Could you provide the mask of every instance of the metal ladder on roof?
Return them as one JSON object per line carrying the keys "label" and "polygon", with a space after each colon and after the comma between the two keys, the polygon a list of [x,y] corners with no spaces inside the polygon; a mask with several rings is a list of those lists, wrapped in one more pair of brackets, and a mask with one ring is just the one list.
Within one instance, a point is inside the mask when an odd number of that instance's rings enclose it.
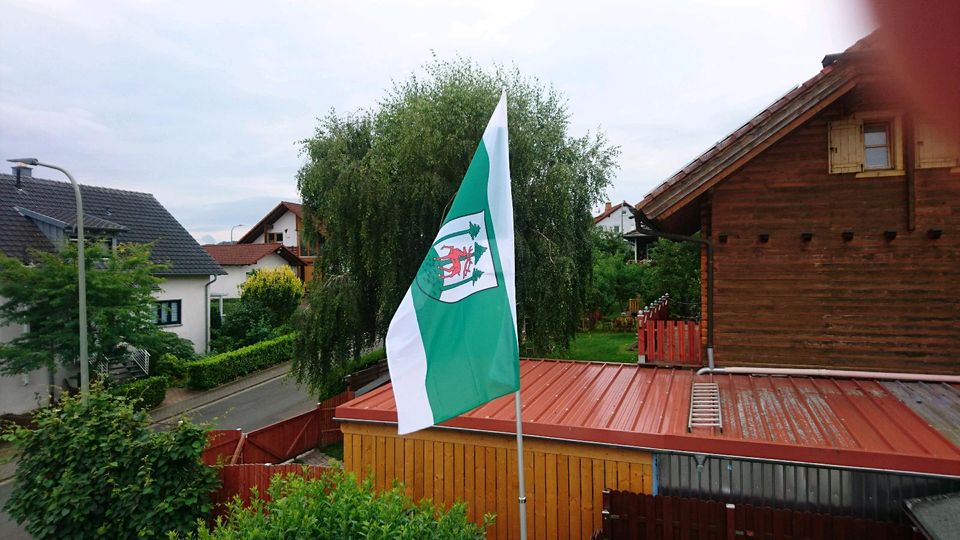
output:
{"label": "metal ladder on roof", "polygon": [[722,433],[722,413],[720,403],[720,391],[717,383],[692,383],[688,424],[688,432],[697,427],[717,427]]}

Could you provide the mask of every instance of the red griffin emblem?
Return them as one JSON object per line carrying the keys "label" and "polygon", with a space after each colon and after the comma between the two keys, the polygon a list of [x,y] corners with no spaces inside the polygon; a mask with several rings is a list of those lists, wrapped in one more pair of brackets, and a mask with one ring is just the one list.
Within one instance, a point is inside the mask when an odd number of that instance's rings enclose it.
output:
{"label": "red griffin emblem", "polygon": [[473,261],[473,245],[464,249],[453,246],[444,245],[441,249],[447,249],[447,254],[433,259],[438,262],[438,267],[441,271],[440,278],[445,280],[457,276],[466,277],[470,271]]}

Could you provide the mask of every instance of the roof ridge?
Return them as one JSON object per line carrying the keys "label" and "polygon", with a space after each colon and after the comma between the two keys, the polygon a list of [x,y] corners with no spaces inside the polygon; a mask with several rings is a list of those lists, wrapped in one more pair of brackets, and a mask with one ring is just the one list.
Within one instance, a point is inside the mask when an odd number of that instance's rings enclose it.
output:
{"label": "roof ridge", "polygon": [[[78,183],[78,185],[84,188],[113,192],[148,196],[155,199],[154,195],[148,192],[129,190],[117,188],[102,186],[88,184]],[[33,176],[23,177],[22,176],[21,181],[37,181],[63,185],[71,185],[71,183],[67,181],[56,180]],[[16,181],[16,177],[12,175],[4,173],[0,173],[0,178],[8,179]]]}

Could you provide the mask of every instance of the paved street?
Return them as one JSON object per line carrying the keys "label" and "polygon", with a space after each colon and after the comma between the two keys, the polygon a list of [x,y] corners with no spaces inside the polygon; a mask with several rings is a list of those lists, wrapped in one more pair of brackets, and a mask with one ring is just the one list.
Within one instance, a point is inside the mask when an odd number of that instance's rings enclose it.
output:
{"label": "paved street", "polygon": [[199,422],[204,421],[209,422],[217,429],[234,429],[239,428],[245,431],[249,431],[306,411],[317,405],[304,389],[298,388],[296,383],[281,376],[258,386],[234,394],[227,398],[199,408],[187,414],[192,420]]}
{"label": "paved street", "polygon": [[[278,377],[252,388],[240,391],[220,401],[203,406],[187,414],[195,421],[206,421],[212,423],[216,429],[240,429],[249,431],[306,411],[314,407],[316,402],[309,396],[305,389],[298,388],[296,383],[283,377]],[[31,538],[13,522],[5,512],[0,512],[0,540],[23,540]],[[12,488],[12,481],[0,486],[0,507],[4,506]]]}

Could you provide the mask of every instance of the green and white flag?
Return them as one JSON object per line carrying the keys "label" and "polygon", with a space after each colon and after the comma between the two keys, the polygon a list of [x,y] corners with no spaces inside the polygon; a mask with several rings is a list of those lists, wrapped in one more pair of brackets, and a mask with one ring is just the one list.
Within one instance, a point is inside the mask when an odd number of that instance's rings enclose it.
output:
{"label": "green and white flag", "polygon": [[397,409],[399,434],[409,433],[457,416],[493,399],[519,389],[519,371],[516,308],[513,213],[509,171],[506,97],[504,93],[495,109],[448,214],[390,324],[386,339],[387,356]]}

